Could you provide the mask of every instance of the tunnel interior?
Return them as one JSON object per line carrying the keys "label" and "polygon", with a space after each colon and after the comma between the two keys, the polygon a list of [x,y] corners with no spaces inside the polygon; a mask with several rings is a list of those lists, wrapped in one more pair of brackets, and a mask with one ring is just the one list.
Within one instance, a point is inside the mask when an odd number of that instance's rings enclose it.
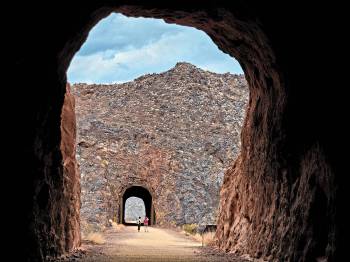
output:
{"label": "tunnel interior", "polygon": [[153,225],[155,222],[155,212],[153,206],[151,193],[144,187],[140,186],[132,186],[128,188],[127,188],[124,193],[122,198],[121,213],[121,223],[126,224],[126,225],[130,224],[125,221],[125,209],[126,205],[125,204],[127,199],[131,197],[137,197],[143,200],[144,202],[146,212],[146,216],[150,219],[149,221],[149,225]]}
{"label": "tunnel interior", "polygon": [[[66,71],[73,56],[81,46],[94,24],[115,10],[126,15],[164,18],[168,22],[191,26],[205,31],[222,50],[236,57],[241,64],[250,87],[250,99],[245,122],[242,132],[242,153],[225,176],[221,195],[216,244],[220,249],[272,261],[342,261],[341,256],[347,240],[340,237],[341,232],[346,232],[347,181],[345,175],[340,173],[339,147],[348,139],[339,132],[339,123],[344,123],[339,106],[343,92],[329,91],[334,85],[333,79],[319,75],[329,75],[324,66],[324,60],[329,58],[320,54],[315,46],[323,45],[324,49],[337,52],[331,36],[335,34],[324,14],[328,14],[329,6],[320,12],[315,12],[315,6],[300,8],[299,3],[265,3],[257,4],[252,1],[237,1],[228,6],[200,5],[193,1],[157,4],[120,6],[109,1],[79,4],[62,2],[50,10],[43,11],[33,2],[19,6],[14,0],[12,8],[22,23],[11,28],[13,55],[13,88],[7,88],[3,97],[16,97],[17,110],[10,112],[10,135],[6,138],[17,151],[11,154],[15,174],[6,177],[6,185],[16,185],[17,198],[11,201],[11,214],[9,223],[12,235],[17,238],[6,242],[14,244],[20,235],[23,245],[13,245],[15,254],[25,255],[25,261],[44,261],[47,256],[58,256],[76,249],[80,245],[79,212],[80,198],[79,176],[75,171],[74,152],[75,142],[74,109],[72,100],[62,112],[66,90]],[[68,119],[62,123],[63,132],[61,136],[61,115],[64,111]],[[35,39],[24,46],[23,39]],[[36,88],[27,88],[31,82]]]}

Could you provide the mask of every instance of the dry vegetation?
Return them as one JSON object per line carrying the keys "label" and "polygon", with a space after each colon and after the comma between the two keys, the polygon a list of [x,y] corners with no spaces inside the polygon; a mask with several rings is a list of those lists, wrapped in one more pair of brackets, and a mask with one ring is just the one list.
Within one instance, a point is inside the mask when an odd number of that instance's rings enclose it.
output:
{"label": "dry vegetation", "polygon": [[[90,227],[86,227],[84,231],[82,231],[82,237],[83,241],[89,242],[93,244],[97,244],[100,245],[105,243],[106,241],[104,236],[107,229],[105,228],[104,230],[98,231],[94,230],[94,228]],[[119,224],[111,220],[108,222],[110,223],[110,227],[114,232],[118,232],[122,231],[125,227],[123,224]]]}
{"label": "dry vegetation", "polygon": [[115,230],[113,231],[118,231],[116,232],[123,230],[125,227],[125,225],[121,224],[119,224],[111,220],[109,220],[111,227]]}
{"label": "dry vegetation", "polygon": [[186,235],[190,235],[194,237],[193,238],[202,243],[203,246],[207,246],[212,244],[214,241],[215,232],[206,232],[202,234],[198,233],[198,225],[196,224],[186,224],[182,226],[182,228]]}
{"label": "dry vegetation", "polygon": [[202,242],[203,246],[211,246],[214,242],[215,232],[207,232],[203,234],[198,234],[198,233],[194,235],[195,239]]}
{"label": "dry vegetation", "polygon": [[91,242],[95,244],[103,244],[105,243],[105,239],[102,233],[97,232],[93,232],[88,234],[83,237],[83,240]]}
{"label": "dry vegetation", "polygon": [[182,227],[185,232],[189,234],[194,235],[197,233],[198,225],[196,224],[184,224]]}

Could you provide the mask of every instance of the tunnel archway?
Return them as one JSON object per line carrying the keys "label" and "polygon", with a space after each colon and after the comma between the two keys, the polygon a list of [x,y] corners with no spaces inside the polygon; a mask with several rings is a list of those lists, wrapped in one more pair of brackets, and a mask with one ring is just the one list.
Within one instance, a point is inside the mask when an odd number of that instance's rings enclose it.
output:
{"label": "tunnel archway", "polygon": [[119,219],[120,223],[126,224],[130,224],[125,221],[125,214],[126,200],[131,197],[137,197],[143,200],[144,201],[145,209],[146,216],[150,219],[149,222],[150,226],[155,224],[155,212],[152,199],[153,200],[152,196],[150,192],[146,187],[137,185],[135,185],[129,187],[125,190],[121,199],[120,208],[120,217]]}
{"label": "tunnel archway", "polygon": [[[339,260],[339,245],[346,245],[339,237],[345,226],[345,194],[346,176],[339,172],[340,164],[338,147],[343,141],[338,128],[340,111],[338,105],[343,92],[329,92],[329,87],[335,84],[320,75],[325,72],[323,57],[315,47],[323,43],[326,51],[334,38],[325,39],[324,35],[334,35],[330,19],[324,19],[324,14],[329,14],[329,5],[326,12],[318,12],[290,2],[287,6],[264,3],[257,5],[250,1],[237,1],[221,8],[189,1],[183,7],[180,2],[120,7],[110,1],[101,1],[97,3],[67,4],[62,3],[45,12],[32,3],[19,7],[15,1],[13,7],[22,23],[11,29],[13,40],[15,81],[12,88],[7,89],[8,97],[22,93],[16,97],[19,110],[11,111],[12,122],[10,142],[16,141],[19,146],[10,146],[23,152],[15,159],[17,175],[10,176],[11,181],[6,184],[15,184],[21,195],[13,206],[20,214],[10,216],[18,219],[11,230],[24,228],[13,236],[23,235],[23,254],[27,257],[26,261],[42,261],[46,255],[59,255],[73,250],[80,244],[78,218],[79,194],[79,179],[68,170],[74,170],[73,153],[63,157],[60,148],[60,121],[66,82],[66,70],[73,55],[79,48],[93,25],[112,11],[123,11],[127,14],[166,18],[168,22],[195,26],[206,31],[223,50],[235,56],[241,62],[251,89],[251,97],[242,139],[243,147],[242,154],[225,178],[226,187],[222,193],[218,245],[221,249],[249,254],[255,257],[288,261],[310,261],[323,258],[333,261]],[[329,227],[313,225],[321,217]],[[23,46],[23,38],[32,39],[34,34],[36,41]],[[74,148],[74,138],[68,138],[63,142],[69,150],[69,141]],[[35,88],[27,88],[29,82],[35,83]],[[45,20],[46,27],[37,26]],[[28,132],[23,132],[23,125],[27,128]],[[310,14],[317,16],[310,20]],[[74,132],[67,129],[70,136]],[[331,120],[325,125],[325,119]],[[257,211],[252,216],[251,210]]]}

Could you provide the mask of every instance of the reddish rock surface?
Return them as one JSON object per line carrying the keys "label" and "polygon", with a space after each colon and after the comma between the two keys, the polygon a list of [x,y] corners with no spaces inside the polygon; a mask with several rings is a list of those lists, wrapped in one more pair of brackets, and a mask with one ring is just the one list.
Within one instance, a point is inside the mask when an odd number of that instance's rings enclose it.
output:
{"label": "reddish rock surface", "polygon": [[[69,252],[80,246],[80,175],[76,158],[76,128],[75,105],[75,101],[74,97],[71,93],[69,84],[68,83],[62,109],[61,120],[61,148],[63,164],[63,177],[64,189],[63,193],[65,201],[63,202],[67,208],[57,207],[57,210],[63,212],[58,215],[60,215],[63,223],[64,231],[60,232],[62,235],[56,237],[61,240],[61,246],[64,251]],[[62,231],[62,227],[58,229]]]}

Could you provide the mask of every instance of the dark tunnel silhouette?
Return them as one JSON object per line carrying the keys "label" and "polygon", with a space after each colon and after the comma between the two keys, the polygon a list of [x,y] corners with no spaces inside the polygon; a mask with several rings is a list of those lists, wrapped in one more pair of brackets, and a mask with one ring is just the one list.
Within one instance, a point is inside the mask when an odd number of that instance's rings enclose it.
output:
{"label": "dark tunnel silhouette", "polygon": [[123,224],[128,225],[132,225],[132,223],[126,223],[125,218],[125,208],[126,200],[131,197],[136,197],[141,198],[144,202],[145,206],[146,216],[150,219],[149,221],[150,225],[154,225],[155,223],[155,212],[153,206],[152,200],[152,196],[148,190],[144,187],[140,186],[132,186],[128,188],[127,188],[123,195],[122,201],[121,220]]}

